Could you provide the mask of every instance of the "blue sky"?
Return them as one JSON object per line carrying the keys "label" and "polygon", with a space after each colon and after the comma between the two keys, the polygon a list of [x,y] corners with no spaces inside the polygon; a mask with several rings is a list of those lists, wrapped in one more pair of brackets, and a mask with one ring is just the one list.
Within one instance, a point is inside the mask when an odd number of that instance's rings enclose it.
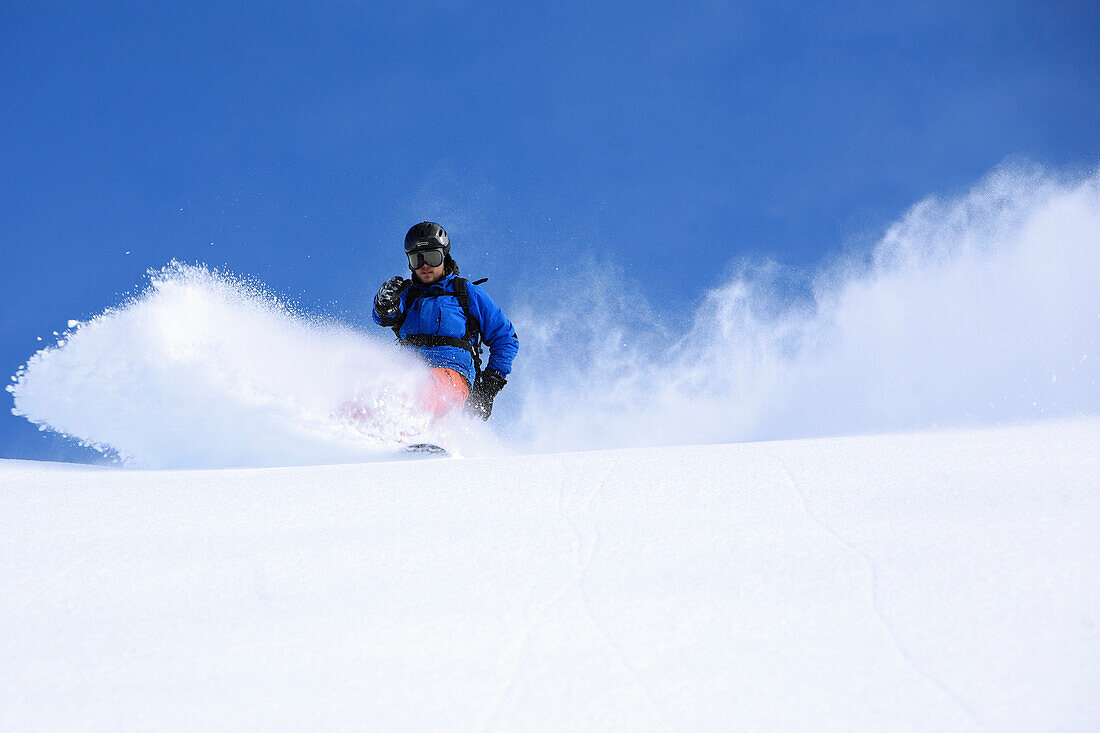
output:
{"label": "blue sky", "polygon": [[[564,274],[588,259],[627,270],[634,288],[672,318],[692,309],[738,257],[767,258],[803,270],[873,238],[920,197],[965,189],[1006,159],[1024,158],[1060,168],[1094,167],[1100,148],[1100,14],[1095,3],[922,3],[907,7],[861,3],[401,3],[68,3],[0,5],[0,273],[0,364],[11,375],[69,319],[89,318],[141,286],[144,273],[173,259],[210,264],[255,277],[304,306],[361,322],[379,281],[402,269],[400,241],[409,225],[428,217],[450,230],[464,274],[491,277],[489,288],[505,307],[521,302],[523,289],[565,287]],[[71,458],[82,454],[5,412],[0,418],[0,457]]]}

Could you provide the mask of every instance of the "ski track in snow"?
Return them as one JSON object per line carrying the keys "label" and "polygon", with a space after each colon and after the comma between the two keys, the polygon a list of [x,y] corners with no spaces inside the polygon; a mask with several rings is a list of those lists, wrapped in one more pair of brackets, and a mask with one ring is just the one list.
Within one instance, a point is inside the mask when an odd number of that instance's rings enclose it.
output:
{"label": "ski track in snow", "polygon": [[[583,530],[567,506],[568,486],[563,481],[558,488],[558,516],[572,533],[574,546],[572,557],[574,571],[570,579],[553,598],[531,614],[528,603],[528,619],[519,652],[508,676],[507,683],[478,728],[482,731],[489,730],[506,702],[516,687],[533,634],[546,614],[573,593],[579,595],[587,620],[598,633],[632,680],[642,692],[647,702],[660,717],[666,730],[673,729],[666,714],[636,668],[630,662],[624,652],[614,640],[608,627],[597,618],[586,584],[587,574],[600,542],[598,529]],[[592,504],[598,494],[605,488],[614,469],[608,469],[584,498],[584,507],[579,513],[584,517],[590,517]],[[584,491],[576,491],[578,495],[584,496]]]}
{"label": "ski track in snow", "polygon": [[873,558],[853,543],[846,539],[812,509],[809,499],[784,462],[775,452],[765,448],[768,455],[772,457],[785,476],[792,490],[796,493],[805,512],[818,526],[849,551],[859,557],[867,569],[869,576],[871,606],[888,635],[899,656],[907,665],[961,709],[974,723],[976,727],[985,730],[989,728],[959,694],[952,690],[929,671],[916,662],[901,641],[894,626],[889,619],[883,607],[879,591],[879,570]]}
{"label": "ski track in snow", "polygon": [[[600,543],[600,533],[594,525],[591,531],[590,537],[586,539],[576,522],[570,520],[570,526],[577,535],[578,541],[578,550],[587,544],[589,549],[581,559],[578,551],[579,574],[576,579],[586,616],[613,652],[616,658],[643,694],[648,703],[660,717],[667,728],[670,724],[664,710],[636,667],[630,662],[622,648],[616,643],[608,626],[601,621],[593,609],[593,604],[586,583],[591,565]],[[614,470],[608,470],[589,494],[586,501],[583,516],[591,517],[592,504],[598,494],[605,488]]]}
{"label": "ski track in snow", "polygon": [[[562,585],[561,590],[548,601],[532,613],[531,609],[533,596],[538,583],[534,582],[528,592],[528,598],[524,605],[527,621],[515,660],[507,677],[506,683],[477,729],[483,731],[488,730],[515,688],[528,651],[532,636],[545,614],[563,600],[569,592],[573,590],[579,578],[575,573],[570,581]],[[576,544],[574,552],[579,553],[581,538],[564,509],[564,500],[566,486],[563,481],[558,488],[558,517],[573,530]]]}

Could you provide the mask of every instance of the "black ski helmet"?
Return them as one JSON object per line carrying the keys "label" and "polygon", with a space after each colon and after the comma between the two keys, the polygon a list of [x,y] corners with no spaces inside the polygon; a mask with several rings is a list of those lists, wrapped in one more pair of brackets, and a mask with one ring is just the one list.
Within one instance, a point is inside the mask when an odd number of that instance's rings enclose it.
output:
{"label": "black ski helmet", "polygon": [[404,244],[406,253],[424,249],[443,248],[445,255],[449,256],[450,244],[449,238],[445,230],[437,223],[425,221],[412,226],[406,235]]}

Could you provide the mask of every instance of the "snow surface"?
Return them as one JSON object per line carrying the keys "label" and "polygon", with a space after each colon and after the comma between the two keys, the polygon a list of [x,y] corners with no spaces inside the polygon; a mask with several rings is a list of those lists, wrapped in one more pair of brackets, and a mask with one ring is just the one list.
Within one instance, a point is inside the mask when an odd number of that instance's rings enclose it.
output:
{"label": "snow surface", "polygon": [[1100,420],[1090,418],[1001,428],[759,443],[282,468],[158,471],[0,460],[0,730],[588,729],[593,730],[1100,730]]}

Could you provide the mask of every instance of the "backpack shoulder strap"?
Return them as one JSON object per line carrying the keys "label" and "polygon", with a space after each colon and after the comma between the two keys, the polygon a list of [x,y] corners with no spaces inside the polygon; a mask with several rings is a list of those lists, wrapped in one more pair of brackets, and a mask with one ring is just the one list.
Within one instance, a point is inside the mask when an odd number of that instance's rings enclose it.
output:
{"label": "backpack shoulder strap", "polygon": [[468,280],[456,276],[453,281],[454,293],[462,309],[466,319],[466,332],[462,339],[470,345],[475,367],[475,373],[480,375],[481,371],[480,323],[470,308],[467,286]]}
{"label": "backpack shoulder strap", "polygon": [[457,277],[453,281],[454,289],[454,293],[465,315],[467,324],[466,335],[467,338],[471,337],[476,338],[480,335],[480,323],[470,308],[467,286],[468,281],[463,278]]}

